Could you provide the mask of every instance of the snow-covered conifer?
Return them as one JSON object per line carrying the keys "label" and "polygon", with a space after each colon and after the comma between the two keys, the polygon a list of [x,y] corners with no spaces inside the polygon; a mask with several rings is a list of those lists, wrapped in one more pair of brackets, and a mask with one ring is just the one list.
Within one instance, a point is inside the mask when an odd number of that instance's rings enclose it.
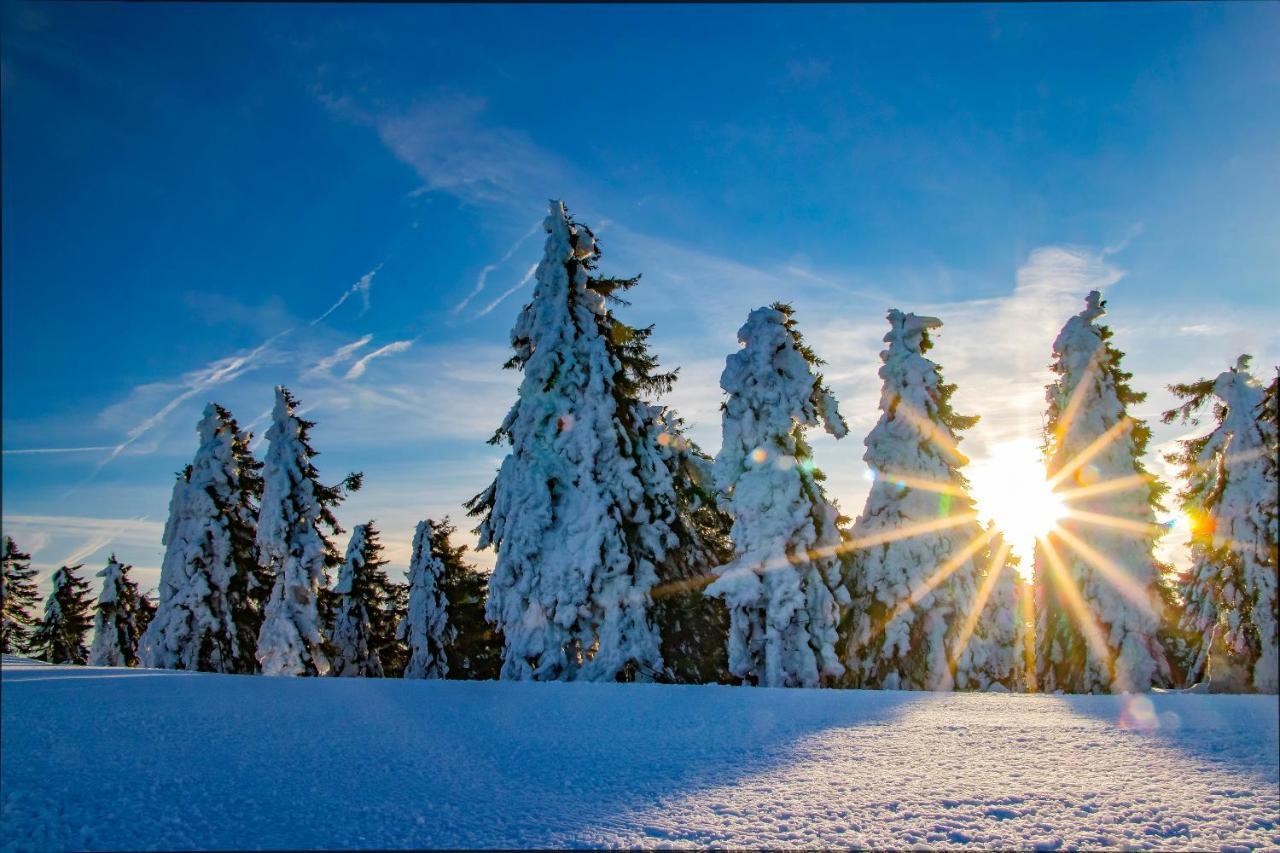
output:
{"label": "snow-covered conifer", "polygon": [[275,579],[258,638],[257,655],[264,675],[324,675],[330,668],[321,631],[318,593],[327,583],[326,571],[342,562],[329,537],[342,533],[333,510],[347,491],[359,489],[360,475],[352,474],[340,486],[322,486],[312,460],[317,453],[309,444],[309,432],[314,423],[295,414],[297,402],[285,387],[277,385],[271,425],[266,434],[269,445],[263,469],[264,487],[256,539],[260,565],[271,570]]}
{"label": "snow-covered conifer", "polygon": [[378,530],[371,521],[354,527],[337,583],[331,591],[333,616],[329,639],[332,646],[331,675],[350,677],[382,677],[386,674],[382,657],[389,652],[394,653],[395,633],[394,594],[385,570]]}
{"label": "snow-covered conifer", "polygon": [[121,564],[113,553],[107,565],[97,576],[103,578],[102,589],[98,599],[94,623],[95,633],[88,660],[91,666],[138,666],[138,645],[152,612],[136,584],[128,575],[131,566]]}
{"label": "snow-covered conifer", "polygon": [[257,671],[256,644],[270,578],[258,564],[255,546],[258,501],[262,493],[261,465],[249,451],[250,435],[241,431],[232,415],[218,404],[207,404],[197,428],[199,443],[193,462],[176,477],[162,541],[166,548],[162,564],[157,615],[140,641],[139,656],[143,667],[237,673],[249,673]]}
{"label": "snow-covered conifer", "polygon": [[447,546],[447,534],[442,526],[429,519],[418,523],[414,536],[409,574],[409,593],[408,612],[399,624],[399,636],[409,647],[410,657],[404,673],[405,678],[423,679],[448,677],[450,671],[447,649],[456,637],[456,630],[449,622],[448,603],[442,581],[446,572],[439,541],[443,531]]}
{"label": "snow-covered conifer", "polygon": [[789,305],[777,304],[753,310],[737,334],[741,349],[727,357],[720,384],[728,396],[722,408],[722,446],[714,465],[715,481],[732,524],[735,559],[721,569],[719,578],[706,588],[706,594],[723,598],[729,611],[729,668],[735,676],[763,686],[813,687],[833,681],[845,672],[836,650],[840,608],[850,601],[844,584],[838,509],[826,497],[803,432],[820,424],[838,439],[847,434],[847,427],[817,368],[822,362],[802,340]]}
{"label": "snow-covered conifer", "polygon": [[855,547],[849,584],[855,600],[850,612],[845,662],[854,687],[937,690],[957,687],[983,689],[997,682],[1009,687],[1014,668],[1015,614],[993,614],[996,620],[979,626],[970,620],[979,604],[978,589],[988,570],[997,572],[986,607],[1008,606],[1015,596],[1009,571],[992,547],[993,531],[984,531],[977,518],[962,468],[969,460],[958,450],[959,434],[974,425],[978,418],[956,414],[950,402],[956,386],[945,383],[938,365],[923,355],[932,347],[930,331],[943,325],[939,319],[892,310],[888,313],[890,330],[883,339],[888,346],[882,351],[880,419],[865,440],[865,459],[875,477],[866,505],[851,531]]}
{"label": "snow-covered conifer", "polygon": [[645,347],[649,331],[622,324],[608,309],[638,280],[592,276],[600,252],[590,229],[570,219],[561,203],[554,201],[544,225],[548,233],[532,301],[523,309],[511,334],[515,353],[506,366],[524,371],[517,401],[492,439],[511,448],[493,484],[467,504],[472,514],[484,516],[478,529],[481,547],[495,546],[499,556],[490,580],[487,613],[505,635],[503,677],[513,679],[572,679],[607,680],[663,677],[665,671],[650,598],[673,549],[680,547],[673,473],[648,435],[649,406],[639,395],[669,388],[675,374],[653,374],[656,362]]}
{"label": "snow-covered conifer", "polygon": [[30,649],[32,632],[38,621],[34,611],[38,596],[35,582],[36,570],[30,566],[30,555],[19,550],[11,537],[5,537],[0,561],[3,565],[0,574],[0,652],[7,654],[27,653]]}
{"label": "snow-covered conifer", "polygon": [[44,661],[55,664],[64,663],[85,664],[88,654],[85,637],[93,623],[88,583],[75,574],[82,566],[61,567],[51,576],[52,589],[45,602],[44,616],[32,635],[31,650]]}
{"label": "snow-covered conifer", "polygon": [[997,535],[988,548],[992,557],[981,566],[983,572],[976,577],[978,601],[983,603],[980,611],[966,615],[965,629],[972,634],[958,650],[953,649],[956,688],[990,691],[1026,692],[1034,676],[1034,653],[1027,625],[1033,613],[1030,589],[1016,568],[1016,558],[1009,558]]}
{"label": "snow-covered conifer", "polygon": [[1050,483],[1070,494],[1072,511],[1046,536],[1037,541],[1035,557],[1037,688],[1044,692],[1105,692],[1140,691],[1170,683],[1171,674],[1158,634],[1162,613],[1158,582],[1162,570],[1151,552],[1160,532],[1154,513],[1164,488],[1146,470],[1141,459],[1150,436],[1150,427],[1129,415],[1129,407],[1146,398],[1132,389],[1120,365],[1122,354],[1110,344],[1111,330],[1095,322],[1106,312],[1100,292],[1091,291],[1083,311],[1068,321],[1053,344],[1055,381],[1047,387],[1046,456]]}
{"label": "snow-covered conifer", "polygon": [[[1168,459],[1179,466],[1186,486],[1178,495],[1181,509],[1192,520],[1191,543],[1192,565],[1181,591],[1185,603],[1182,626],[1200,637],[1200,653],[1187,676],[1194,681],[1204,676],[1206,667],[1214,674],[1212,689],[1252,689],[1276,693],[1280,661],[1278,620],[1275,512],[1278,486],[1275,474],[1275,426],[1265,418],[1264,389],[1248,370],[1250,357],[1240,356],[1236,365],[1213,379],[1169,386],[1183,404],[1164,413],[1163,420],[1198,423],[1197,413],[1214,397],[1215,428],[1208,434],[1184,440]],[[1240,672],[1240,684],[1223,683],[1225,673]],[[1212,655],[1222,655],[1222,660],[1207,660]]]}

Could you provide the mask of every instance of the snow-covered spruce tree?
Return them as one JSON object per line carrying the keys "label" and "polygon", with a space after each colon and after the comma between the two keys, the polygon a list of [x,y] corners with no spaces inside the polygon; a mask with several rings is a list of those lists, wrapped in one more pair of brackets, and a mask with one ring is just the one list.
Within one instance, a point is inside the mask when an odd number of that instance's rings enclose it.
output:
{"label": "snow-covered spruce tree", "polygon": [[90,665],[122,667],[139,665],[138,645],[152,612],[136,584],[127,574],[131,566],[121,564],[113,553],[107,566],[96,575],[103,578],[102,589],[97,602],[94,623],[95,632],[88,660]]}
{"label": "snow-covered spruce tree", "polygon": [[23,654],[30,650],[32,632],[37,622],[34,610],[38,597],[35,581],[36,571],[30,565],[30,555],[19,550],[11,537],[5,537],[0,576],[0,652],[7,654]]}
{"label": "snow-covered spruce tree", "polygon": [[[932,347],[929,331],[943,325],[939,319],[893,310],[888,313],[889,328],[882,353],[880,419],[867,437],[864,457],[875,477],[866,505],[850,532],[857,545],[848,580],[854,599],[846,629],[845,661],[853,687],[928,690],[987,687],[1010,679],[1013,648],[988,648],[994,641],[1014,641],[1012,624],[1004,634],[975,627],[966,634],[965,626],[977,605],[977,589],[992,561],[991,537],[978,522],[962,467],[969,461],[958,449],[959,434],[975,424],[978,418],[956,414],[950,402],[956,386],[945,383],[938,365],[923,355]],[[1009,602],[1010,589],[992,590],[991,607]]]}
{"label": "snow-covered spruce tree", "polygon": [[[414,536],[409,574],[409,591],[408,612],[399,624],[399,638],[408,645],[410,655],[403,677],[418,679],[446,678],[450,671],[447,649],[456,637],[456,628],[450,624],[447,597],[442,583],[446,569],[439,544],[442,527],[429,519],[418,523]],[[444,536],[447,547],[447,531]]]}
{"label": "snow-covered spruce tree", "polygon": [[312,459],[318,454],[309,444],[309,431],[315,424],[294,414],[297,402],[285,387],[277,385],[271,425],[266,434],[269,445],[263,469],[264,487],[256,539],[260,565],[274,573],[275,582],[267,603],[257,645],[257,655],[264,675],[324,675],[330,670],[321,630],[318,593],[327,583],[326,571],[342,563],[329,537],[343,533],[333,511],[346,492],[360,488],[360,474],[351,474],[338,486],[321,485]]}
{"label": "snow-covered spruce tree", "polygon": [[333,648],[330,675],[350,677],[383,677],[386,673],[382,658],[384,654],[394,655],[395,633],[395,596],[386,572],[378,530],[371,521],[354,527],[337,581],[330,594],[333,617],[328,638]]}
{"label": "snow-covered spruce tree", "polygon": [[[660,630],[665,669],[664,680],[680,683],[711,683],[732,681],[728,666],[728,612],[723,599],[702,594],[706,586],[716,579],[715,570],[733,558],[733,548],[729,537],[733,519],[718,506],[712,459],[694,442],[685,436],[683,420],[671,409],[650,406],[650,434],[646,440],[660,448],[661,458],[669,472],[676,513],[671,524],[680,544],[668,550],[668,558],[659,567],[660,584],[654,590],[654,619]],[[641,477],[647,482],[666,483],[665,472],[641,470]]]}
{"label": "snow-covered spruce tree", "polygon": [[1264,388],[1248,371],[1250,357],[1242,354],[1235,365],[1215,378],[1168,386],[1183,404],[1164,413],[1163,421],[1199,424],[1198,414],[1212,397],[1215,426],[1209,434],[1180,441],[1178,450],[1166,458],[1180,467],[1185,486],[1178,494],[1181,509],[1192,521],[1190,545],[1192,564],[1180,593],[1186,603],[1182,626],[1200,637],[1200,653],[1187,676],[1194,681],[1210,674],[1210,689],[1276,692],[1280,662],[1277,587],[1277,540],[1274,524],[1277,491],[1274,426],[1264,418]]}
{"label": "snow-covered spruce tree", "polygon": [[44,616],[32,634],[31,649],[40,659],[53,664],[67,663],[85,664],[88,654],[85,637],[94,622],[91,613],[92,605],[88,583],[75,574],[82,566],[61,567],[51,576],[52,589],[45,602]]}
{"label": "snow-covered spruce tree", "polygon": [[715,480],[732,523],[735,556],[705,592],[723,599],[729,611],[728,664],[733,675],[761,686],[813,687],[832,682],[845,672],[836,650],[840,608],[850,600],[842,579],[843,563],[837,508],[826,496],[803,431],[820,424],[838,439],[847,434],[847,427],[817,368],[823,363],[803,341],[788,304],[754,309],[737,333],[741,349],[729,356],[719,384],[729,396],[722,406],[722,446],[714,466]]}
{"label": "snow-covered spruce tree", "polygon": [[982,573],[975,578],[981,600],[983,588],[989,588],[985,602],[971,629],[973,634],[961,650],[951,651],[956,671],[955,687],[959,689],[1024,692],[1029,689],[1028,676],[1034,677],[1034,649],[1028,647],[1029,638],[1026,621],[1031,614],[1030,589],[1016,568],[1017,558],[1008,557],[998,534],[984,551],[990,551],[991,559],[981,564]]}
{"label": "snow-covered spruce tree", "polygon": [[1151,433],[1147,424],[1128,415],[1129,407],[1146,398],[1127,384],[1131,376],[1121,369],[1122,354],[1110,344],[1111,330],[1095,322],[1106,312],[1100,292],[1089,292],[1084,310],[1068,321],[1053,344],[1055,381],[1047,387],[1046,459],[1048,476],[1068,488],[1131,480],[1139,486],[1099,491],[1072,499],[1072,510],[1101,520],[1084,521],[1078,515],[1063,519],[1047,537],[1037,542],[1035,554],[1037,688],[1044,692],[1086,693],[1137,691],[1168,685],[1172,675],[1157,636],[1163,615],[1158,584],[1162,568],[1151,553],[1159,533],[1154,512],[1165,488],[1149,475],[1141,460]]}
{"label": "snow-covered spruce tree", "polygon": [[[502,635],[484,618],[485,592],[490,578],[466,561],[467,546],[454,546],[451,539],[455,529],[446,516],[443,521],[426,520],[424,547],[430,546],[430,555],[419,557],[416,537],[413,566],[427,570],[420,574],[415,587],[420,590],[414,624],[420,656],[419,672],[439,667],[437,649],[444,647],[445,678],[465,680],[493,680],[502,672]],[[441,622],[438,615],[440,606],[444,608],[446,618]]]}
{"label": "snow-covered spruce tree", "polygon": [[467,503],[471,514],[481,516],[480,546],[497,548],[497,565],[490,579],[487,614],[504,633],[503,678],[621,680],[665,678],[659,636],[651,615],[651,592],[683,544],[673,471],[650,438],[650,407],[639,395],[669,388],[675,374],[653,374],[656,362],[645,348],[649,330],[630,327],[615,318],[608,307],[638,280],[592,276],[600,252],[590,229],[571,220],[561,203],[553,202],[544,224],[548,234],[532,300],[522,311],[511,334],[515,353],[506,366],[524,371],[517,401],[491,441],[511,448],[492,486]]}
{"label": "snow-covered spruce tree", "polygon": [[233,416],[219,404],[207,404],[197,428],[199,443],[193,462],[178,474],[172,493],[168,517],[162,541],[166,548],[162,564],[157,615],[142,637],[139,652],[141,664],[148,667],[233,673],[257,672],[256,646],[266,595],[270,591],[271,577],[258,565],[255,542],[258,505],[262,492],[261,465],[248,449],[252,436],[240,430]]}

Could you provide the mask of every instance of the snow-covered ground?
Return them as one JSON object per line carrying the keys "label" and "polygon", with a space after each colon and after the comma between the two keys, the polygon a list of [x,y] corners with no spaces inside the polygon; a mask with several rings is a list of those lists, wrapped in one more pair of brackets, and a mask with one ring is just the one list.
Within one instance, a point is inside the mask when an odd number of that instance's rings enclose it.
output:
{"label": "snow-covered ground", "polygon": [[1276,697],[1160,694],[1144,697],[955,694],[625,685],[274,678],[36,665],[8,659],[3,667],[2,833],[5,849],[639,846],[675,845],[1068,848],[1114,846],[1205,850],[1280,847]]}

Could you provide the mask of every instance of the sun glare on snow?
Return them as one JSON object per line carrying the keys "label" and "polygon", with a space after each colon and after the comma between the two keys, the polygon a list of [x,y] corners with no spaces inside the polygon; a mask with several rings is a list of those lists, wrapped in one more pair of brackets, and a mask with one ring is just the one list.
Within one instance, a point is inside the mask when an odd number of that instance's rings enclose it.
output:
{"label": "sun glare on snow", "polygon": [[1005,536],[1015,554],[1021,558],[1020,571],[1029,578],[1035,538],[1048,532],[1065,513],[1065,507],[1047,483],[1040,451],[1032,441],[1016,440],[993,446],[989,457],[973,460],[966,470],[979,514],[983,520],[993,522]]}

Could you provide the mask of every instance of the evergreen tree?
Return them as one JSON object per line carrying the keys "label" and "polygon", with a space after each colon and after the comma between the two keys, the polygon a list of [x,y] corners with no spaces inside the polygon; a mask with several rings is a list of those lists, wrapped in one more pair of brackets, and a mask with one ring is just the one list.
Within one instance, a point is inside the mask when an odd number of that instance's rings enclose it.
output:
{"label": "evergreen tree", "polygon": [[426,679],[447,677],[450,673],[450,662],[447,650],[457,637],[457,628],[450,623],[446,593],[443,582],[446,569],[443,558],[448,547],[448,520],[441,526],[429,519],[418,523],[416,527],[409,573],[409,594],[408,611],[399,625],[399,636],[409,647],[410,657],[404,673],[405,678]]}
{"label": "evergreen tree", "polygon": [[395,655],[394,593],[384,567],[388,562],[382,558],[382,546],[379,540],[379,532],[371,521],[354,527],[337,583],[332,590],[334,616],[329,637],[333,650],[330,675],[352,677],[382,677],[386,674],[382,658],[384,654]]}
{"label": "evergreen tree", "polygon": [[967,615],[965,629],[973,634],[952,653],[955,662],[955,686],[959,689],[994,691],[1025,692],[1030,689],[1029,679],[1034,680],[1034,648],[1029,645],[1028,621],[1032,614],[1031,590],[1016,569],[1017,560],[1008,556],[1001,538],[997,535],[989,546],[990,558],[982,567],[982,573],[976,579],[981,610]]}
{"label": "evergreen tree", "polygon": [[815,686],[833,681],[845,672],[836,650],[840,607],[850,602],[844,583],[838,510],[827,498],[803,431],[820,424],[838,439],[847,434],[847,427],[817,367],[823,363],[803,342],[788,304],[755,309],[737,334],[742,348],[728,357],[719,383],[728,396],[722,407],[722,447],[714,466],[715,480],[732,523],[735,558],[705,592],[724,599],[729,613],[728,665],[735,676],[763,686]]}
{"label": "evergreen tree", "polygon": [[139,641],[153,613],[145,596],[140,594],[137,586],[127,574],[131,566],[121,564],[113,553],[105,568],[96,574],[103,579],[102,589],[97,603],[94,624],[95,631],[88,662],[94,666],[137,666]]}
{"label": "evergreen tree", "polygon": [[511,448],[492,486],[467,503],[471,514],[481,516],[480,546],[497,548],[497,564],[489,582],[487,613],[504,635],[503,678],[617,680],[664,678],[665,674],[658,629],[653,618],[651,592],[667,572],[681,568],[673,555],[687,543],[678,503],[676,473],[652,438],[651,407],[640,395],[664,392],[675,379],[675,373],[656,374],[657,360],[646,350],[650,330],[631,327],[617,319],[610,310],[638,280],[594,276],[600,250],[590,229],[572,220],[559,202],[553,202],[545,224],[548,235],[532,301],[522,310],[511,336],[515,353],[506,365],[524,372],[517,401],[491,441]]}
{"label": "evergreen tree", "polygon": [[[1112,346],[1110,328],[1095,323],[1106,311],[1099,291],[1087,296],[1085,310],[1068,321],[1053,344],[1055,381],[1047,387],[1046,453],[1050,482],[1059,488],[1104,487],[1070,495],[1073,512],[1037,543],[1035,555],[1037,678],[1040,691],[1078,693],[1141,691],[1170,682],[1171,673],[1157,634],[1163,616],[1158,585],[1162,568],[1151,553],[1159,533],[1154,512],[1164,489],[1147,471],[1141,461],[1151,434],[1148,425],[1129,416],[1129,408],[1146,398],[1127,384],[1132,375],[1121,370],[1122,353]],[[1129,481],[1146,484],[1135,488],[1120,488]]]}
{"label": "evergreen tree", "polygon": [[360,474],[351,474],[338,486],[324,486],[312,461],[317,454],[308,441],[314,423],[295,415],[297,402],[285,387],[277,385],[271,425],[266,434],[269,445],[263,471],[264,487],[256,539],[260,565],[271,570],[275,579],[258,638],[257,655],[264,675],[324,675],[330,668],[321,629],[318,593],[327,583],[327,571],[342,562],[329,537],[343,533],[333,511],[347,492],[360,488]]}
{"label": "evergreen tree", "polygon": [[1213,671],[1211,689],[1252,689],[1276,693],[1280,658],[1278,650],[1277,540],[1274,520],[1278,486],[1275,471],[1275,426],[1265,418],[1264,389],[1248,371],[1250,356],[1242,355],[1235,366],[1215,378],[1169,386],[1183,404],[1164,413],[1163,420],[1199,423],[1198,414],[1213,397],[1214,430],[1205,435],[1183,440],[1167,460],[1179,466],[1186,485],[1178,496],[1182,511],[1192,520],[1190,547],[1193,562],[1180,593],[1186,602],[1182,627],[1198,637],[1200,652],[1187,675],[1194,681],[1204,677],[1206,666]]}
{"label": "evergreen tree", "polygon": [[971,620],[985,604],[979,601],[978,586],[993,571],[986,607],[1008,606],[1016,593],[1002,554],[991,549],[995,530],[984,531],[977,519],[967,480],[960,470],[969,460],[958,450],[959,434],[975,425],[977,418],[957,414],[950,405],[955,386],[944,382],[939,366],[924,356],[932,346],[930,331],[943,325],[939,319],[893,310],[887,315],[891,328],[883,340],[889,345],[882,353],[880,419],[867,438],[864,459],[876,476],[864,510],[851,531],[856,549],[848,582],[856,600],[848,618],[846,664],[854,687],[927,690],[986,687],[998,682],[1008,687],[1014,671],[1015,614],[992,613],[995,621],[978,624]]}
{"label": "evergreen tree", "polygon": [[52,590],[46,600],[43,618],[32,635],[31,648],[42,660],[54,664],[68,663],[85,664],[88,654],[84,638],[93,623],[88,583],[74,573],[82,567],[78,565],[71,567],[62,566],[51,576]]}
{"label": "evergreen tree", "polygon": [[454,546],[451,539],[455,529],[446,516],[439,524],[428,519],[431,556],[440,561],[439,587],[447,614],[449,639],[443,640],[445,657],[448,663],[447,678],[471,680],[496,680],[502,669],[502,637],[484,617],[485,593],[489,578],[466,560],[467,546]]}
{"label": "evergreen tree", "polygon": [[2,568],[0,575],[0,652],[7,654],[24,654],[30,651],[32,632],[37,623],[33,610],[38,599],[35,577],[37,573],[30,565],[30,555],[19,551],[11,537],[5,537],[1,558]]}
{"label": "evergreen tree", "polygon": [[262,493],[261,464],[253,458],[249,448],[252,435],[241,431],[232,415],[218,404],[207,404],[197,428],[199,444],[193,461],[176,477],[162,542],[166,548],[162,564],[157,615],[141,638],[139,649],[140,664],[146,667],[231,673],[257,672],[256,647],[265,597],[270,588],[270,576],[258,565],[255,546],[258,506]]}
{"label": "evergreen tree", "polygon": [[678,683],[711,683],[732,681],[728,666],[728,611],[722,599],[702,594],[706,585],[715,580],[715,569],[732,559],[733,549],[730,537],[732,519],[717,503],[712,459],[683,434],[683,422],[674,411],[655,406],[651,408],[649,443],[660,448],[661,457],[670,473],[676,511],[673,527],[681,544],[668,550],[668,559],[659,566],[660,585],[653,590],[654,618],[660,630],[662,655],[666,668],[663,680]]}

